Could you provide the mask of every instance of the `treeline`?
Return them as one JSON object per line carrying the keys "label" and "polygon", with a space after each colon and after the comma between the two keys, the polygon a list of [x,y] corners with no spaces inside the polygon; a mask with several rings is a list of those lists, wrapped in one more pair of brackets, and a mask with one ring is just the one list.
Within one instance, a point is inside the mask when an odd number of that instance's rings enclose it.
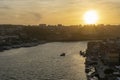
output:
{"label": "treeline", "polygon": [[87,40],[91,40],[113,38],[120,37],[119,32],[120,34],[120,25],[93,25],[77,26],[37,26],[39,25],[33,26],[17,25],[0,25],[0,36],[9,35],[9,36],[12,35],[16,35],[18,36],[20,40],[29,41],[34,40],[51,41],[72,41]]}

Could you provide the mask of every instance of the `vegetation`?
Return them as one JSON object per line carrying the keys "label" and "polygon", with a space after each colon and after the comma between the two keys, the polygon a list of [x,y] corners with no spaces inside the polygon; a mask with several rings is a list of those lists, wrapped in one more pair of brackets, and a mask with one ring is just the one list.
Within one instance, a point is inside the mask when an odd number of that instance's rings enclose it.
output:
{"label": "vegetation", "polygon": [[[15,35],[19,36],[19,40],[22,41],[26,42],[30,41],[34,39],[40,40],[51,41],[71,41],[88,40],[94,40],[111,38],[120,37],[119,33],[120,31],[120,25],[95,25],[97,26],[93,25],[88,25],[80,26],[82,25],[70,26],[49,26],[51,25],[45,26],[37,26],[39,25],[33,26],[17,25],[0,25],[0,29],[4,27],[4,29],[2,29],[6,31],[1,31],[0,30],[0,34],[2,37],[4,32],[4,35]],[[8,31],[5,30],[9,29],[11,28],[12,29],[11,33],[10,30]]]}

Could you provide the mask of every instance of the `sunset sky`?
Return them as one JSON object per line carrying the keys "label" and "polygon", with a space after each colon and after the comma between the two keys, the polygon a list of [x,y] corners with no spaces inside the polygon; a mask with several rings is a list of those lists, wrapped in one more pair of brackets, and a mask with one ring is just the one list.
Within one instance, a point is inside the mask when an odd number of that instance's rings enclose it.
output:
{"label": "sunset sky", "polygon": [[84,20],[83,19],[83,15],[84,15],[86,11],[91,10],[96,10],[99,16],[99,20],[98,20],[97,24],[103,24],[101,23],[108,24],[120,24],[120,0],[0,0],[0,24],[38,24],[42,23],[51,24],[60,24],[60,23],[65,25],[78,24],[85,24]]}

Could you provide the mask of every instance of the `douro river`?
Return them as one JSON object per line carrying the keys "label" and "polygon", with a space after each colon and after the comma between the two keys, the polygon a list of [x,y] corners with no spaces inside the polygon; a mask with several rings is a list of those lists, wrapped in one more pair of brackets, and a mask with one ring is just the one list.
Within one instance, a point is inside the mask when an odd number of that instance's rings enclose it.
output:
{"label": "douro river", "polygon": [[[86,48],[87,42],[82,41],[84,42],[55,42],[43,44],[39,45],[34,47],[24,48],[13,49],[2,52],[0,52],[0,80],[86,80],[85,67],[84,62],[84,58],[82,58],[79,54],[80,50],[85,50]],[[67,54],[65,55],[67,56],[61,56],[59,55],[63,53]]]}

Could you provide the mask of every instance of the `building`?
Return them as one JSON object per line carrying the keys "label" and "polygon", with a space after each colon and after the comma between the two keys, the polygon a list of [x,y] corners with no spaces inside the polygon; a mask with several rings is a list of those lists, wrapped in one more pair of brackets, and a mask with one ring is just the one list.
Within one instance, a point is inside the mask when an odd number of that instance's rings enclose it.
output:
{"label": "building", "polygon": [[100,49],[102,45],[102,42],[98,41],[100,42],[97,41],[95,42],[88,42],[87,49],[87,55],[98,56],[99,53],[101,49]]}
{"label": "building", "polygon": [[48,25],[44,24],[39,24],[40,27],[46,27]]}

